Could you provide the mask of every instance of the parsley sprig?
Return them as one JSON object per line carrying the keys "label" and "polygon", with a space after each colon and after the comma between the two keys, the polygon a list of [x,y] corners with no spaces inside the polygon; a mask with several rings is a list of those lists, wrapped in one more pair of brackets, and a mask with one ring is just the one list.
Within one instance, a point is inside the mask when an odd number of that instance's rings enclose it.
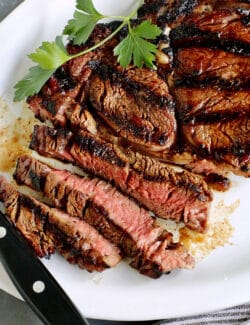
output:
{"label": "parsley sprig", "polygon": [[15,86],[15,92],[14,101],[20,101],[39,92],[44,84],[52,75],[56,69],[68,61],[75,58],[88,53],[103,45],[117,34],[124,26],[128,25],[128,34],[114,49],[114,54],[121,66],[125,68],[130,64],[141,68],[144,65],[150,68],[155,68],[154,64],[157,48],[155,44],[149,42],[159,36],[161,31],[157,26],[148,21],[144,21],[139,25],[135,27],[131,27],[131,20],[136,14],[139,8],[142,4],[144,0],[139,0],[136,9],[127,16],[107,16],[98,12],[94,6],[92,0],[76,0],[76,9],[73,16],[73,19],[69,20],[63,32],[64,35],[68,35],[75,45],[80,45],[86,42],[98,22],[104,18],[121,19],[121,23],[116,30],[98,43],[93,46],[73,55],[68,53],[63,42],[63,36],[59,36],[52,42],[44,42],[35,52],[30,54],[29,58],[34,62],[38,64],[30,68],[28,74],[20,81]]}

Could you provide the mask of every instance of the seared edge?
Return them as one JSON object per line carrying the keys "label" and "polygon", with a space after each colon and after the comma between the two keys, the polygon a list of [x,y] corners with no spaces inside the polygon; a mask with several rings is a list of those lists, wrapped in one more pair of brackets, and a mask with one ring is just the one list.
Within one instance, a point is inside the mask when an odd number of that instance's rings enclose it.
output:
{"label": "seared edge", "polygon": [[108,267],[114,267],[121,259],[119,254],[119,250],[112,245],[105,239],[93,228],[87,223],[76,218],[72,218],[67,214],[59,209],[51,208],[31,197],[21,194],[17,191],[0,175],[0,199],[4,204],[8,215],[14,224],[26,239],[39,257],[48,256],[57,249],[70,263],[79,265],[79,267],[92,271],[101,271]]}

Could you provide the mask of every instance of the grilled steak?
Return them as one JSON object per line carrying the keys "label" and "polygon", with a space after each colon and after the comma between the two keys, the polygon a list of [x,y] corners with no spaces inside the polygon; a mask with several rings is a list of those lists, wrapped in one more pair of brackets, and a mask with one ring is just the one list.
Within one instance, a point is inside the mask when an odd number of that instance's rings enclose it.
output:
{"label": "grilled steak", "polygon": [[[47,213],[47,207],[39,202],[31,198],[25,197],[15,190],[13,186],[8,183],[6,179],[2,176],[0,176],[0,201],[4,204],[7,214],[10,219],[25,238],[29,244],[34,250],[37,256],[42,257],[48,257],[55,252],[56,248],[55,238],[53,232],[49,228],[45,226],[45,222]],[[36,213],[32,206],[37,207]]]}
{"label": "grilled steak", "polygon": [[195,147],[201,150],[206,154],[210,154],[217,151],[230,152],[234,152],[237,156],[237,151],[245,150],[249,149],[250,139],[250,93],[248,90],[232,91],[224,90],[224,91],[214,88],[207,87],[206,89],[198,88],[191,88],[182,87],[174,89],[179,103],[179,117],[182,122],[182,127],[183,133],[187,140]]}
{"label": "grilled steak", "polygon": [[17,191],[0,175],[0,199],[4,204],[7,214],[17,228],[22,234],[39,257],[48,256],[57,249],[70,263],[79,265],[79,267],[87,269],[89,271],[101,271],[108,267],[114,267],[120,260],[119,250],[102,237],[95,229],[85,222],[76,218],[73,218],[59,209],[51,208],[31,197],[21,194]]}
{"label": "grilled steak", "polygon": [[196,150],[188,145],[183,141],[184,145],[181,144],[173,150],[164,151],[160,152],[153,152],[151,156],[159,159],[164,162],[170,163],[170,162],[180,166],[196,174],[202,175],[211,188],[220,191],[227,191],[230,187],[230,181],[227,177],[229,171],[233,172],[237,175],[248,177],[250,176],[249,159],[244,157],[234,156],[232,152],[231,154],[226,153],[218,155],[212,156],[206,155],[202,152]]}
{"label": "grilled steak", "polygon": [[[159,151],[169,147],[175,142],[177,125],[175,117],[175,104],[173,99],[168,90],[166,83],[157,76],[156,72],[144,68],[142,73],[141,69],[132,68],[122,72],[109,66],[97,63],[86,68],[88,72],[88,77],[85,83],[81,81],[81,89],[79,94],[80,87],[77,85],[75,98],[67,93],[63,95],[60,91],[52,94],[48,91],[40,93],[40,96],[34,96],[29,99],[29,104],[38,116],[39,105],[46,108],[50,115],[51,120],[58,113],[65,111],[65,109],[73,111],[76,104],[83,106],[87,97],[95,111],[118,135],[124,138],[131,143],[147,149]],[[40,119],[45,120],[44,116],[40,113]]]}
{"label": "grilled steak", "polygon": [[174,48],[183,47],[187,47],[201,45],[209,47],[218,47],[231,52],[246,54],[250,54],[250,38],[249,11],[242,11],[236,10],[223,9],[219,10],[215,10],[211,13],[207,12],[195,15],[185,20],[185,22],[171,31],[170,35],[171,39],[171,43]]}
{"label": "grilled steak", "polygon": [[169,93],[167,85],[157,76],[156,72],[145,69],[128,69],[124,72],[120,72],[107,65],[100,64],[94,71],[90,80],[89,93],[89,98],[90,102],[97,112],[102,118],[116,133],[132,143],[135,143],[143,147],[158,151],[169,147],[174,143],[176,136],[175,104],[172,97]]}
{"label": "grilled steak", "polygon": [[145,156],[135,153],[128,149],[124,150],[116,145],[108,143],[97,136],[92,135],[85,131],[81,131],[76,134],[62,130],[57,130],[42,126],[37,126],[34,131],[31,143],[31,148],[43,155],[75,163],[86,171],[92,173],[112,182],[120,189],[134,198],[158,216],[165,218],[169,218],[179,221],[183,221],[191,228],[202,232],[206,227],[207,219],[211,198],[211,193],[206,185],[201,178],[185,171],[176,171],[167,165]]}
{"label": "grilled steak", "polygon": [[[34,96],[30,103],[30,107],[38,118],[42,121],[50,120],[54,126],[67,127],[75,132],[78,130],[88,130],[91,134],[100,136],[104,140],[115,144],[125,149],[127,145],[122,138],[118,137],[99,119],[95,115],[95,119],[86,106],[77,104],[74,99],[61,97],[62,101],[64,101],[64,105],[62,105],[58,95],[51,96],[50,101],[44,102],[40,96]],[[210,187],[223,191],[228,190],[230,182],[224,175],[228,169],[232,171],[232,166],[228,166],[224,163],[221,162],[209,161],[198,155],[185,145],[183,149],[183,140],[171,150],[165,150],[160,152],[156,151],[148,152],[150,156],[155,157],[163,161],[173,164],[180,165],[193,172],[198,174],[205,175]],[[240,172],[243,176],[246,172],[240,171],[238,166],[234,168],[236,173]],[[54,106],[53,115],[48,107],[48,106]],[[140,148],[131,146],[131,149],[137,150]]]}
{"label": "grilled steak", "polygon": [[[175,268],[188,267],[192,266],[193,260],[180,245],[172,243],[172,235],[156,224],[155,221],[146,210],[140,208],[131,200],[121,194],[109,184],[94,178],[76,176],[65,170],[61,170],[51,169],[46,165],[28,156],[22,156],[19,160],[16,168],[15,177],[20,183],[24,183],[36,190],[44,191],[57,207],[65,208],[70,215],[80,217],[93,225],[109,239],[122,249],[127,256],[134,257],[133,265],[139,265],[136,261],[143,258],[143,268],[139,267],[140,272],[145,274],[147,269],[147,275],[153,277],[157,277],[163,272],[167,272]],[[162,246],[164,246],[164,250],[160,248]]]}
{"label": "grilled steak", "polygon": [[175,84],[205,85],[203,86],[214,84],[224,88],[233,87],[250,87],[250,60],[249,56],[237,55],[216,49],[193,47],[191,48],[187,48],[179,49],[175,57]]}
{"label": "grilled steak", "polygon": [[144,4],[138,12],[138,18],[141,20],[149,20],[156,24],[160,26],[164,29],[165,25],[172,27],[180,24],[185,18],[193,13],[199,13],[205,11],[211,11],[216,0],[152,0],[146,0]]}

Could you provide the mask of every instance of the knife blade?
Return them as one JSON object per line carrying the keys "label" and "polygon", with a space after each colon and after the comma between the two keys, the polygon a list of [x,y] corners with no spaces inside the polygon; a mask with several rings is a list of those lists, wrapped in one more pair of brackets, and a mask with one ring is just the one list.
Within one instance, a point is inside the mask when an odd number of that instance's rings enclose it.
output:
{"label": "knife blade", "polygon": [[12,281],[23,298],[38,316],[44,324],[57,325],[79,325],[84,324],[89,325],[88,321],[83,317],[61,287],[28,245],[22,236],[14,227],[5,214],[0,212],[0,259]]}

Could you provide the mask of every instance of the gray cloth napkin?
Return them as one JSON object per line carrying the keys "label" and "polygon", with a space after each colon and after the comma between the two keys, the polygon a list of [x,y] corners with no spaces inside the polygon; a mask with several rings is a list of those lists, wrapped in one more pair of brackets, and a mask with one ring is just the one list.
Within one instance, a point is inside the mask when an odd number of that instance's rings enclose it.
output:
{"label": "gray cloth napkin", "polygon": [[214,312],[186,317],[182,317],[174,319],[165,320],[157,322],[153,325],[199,325],[228,324],[237,325],[239,324],[250,325],[250,303],[230,308]]}

